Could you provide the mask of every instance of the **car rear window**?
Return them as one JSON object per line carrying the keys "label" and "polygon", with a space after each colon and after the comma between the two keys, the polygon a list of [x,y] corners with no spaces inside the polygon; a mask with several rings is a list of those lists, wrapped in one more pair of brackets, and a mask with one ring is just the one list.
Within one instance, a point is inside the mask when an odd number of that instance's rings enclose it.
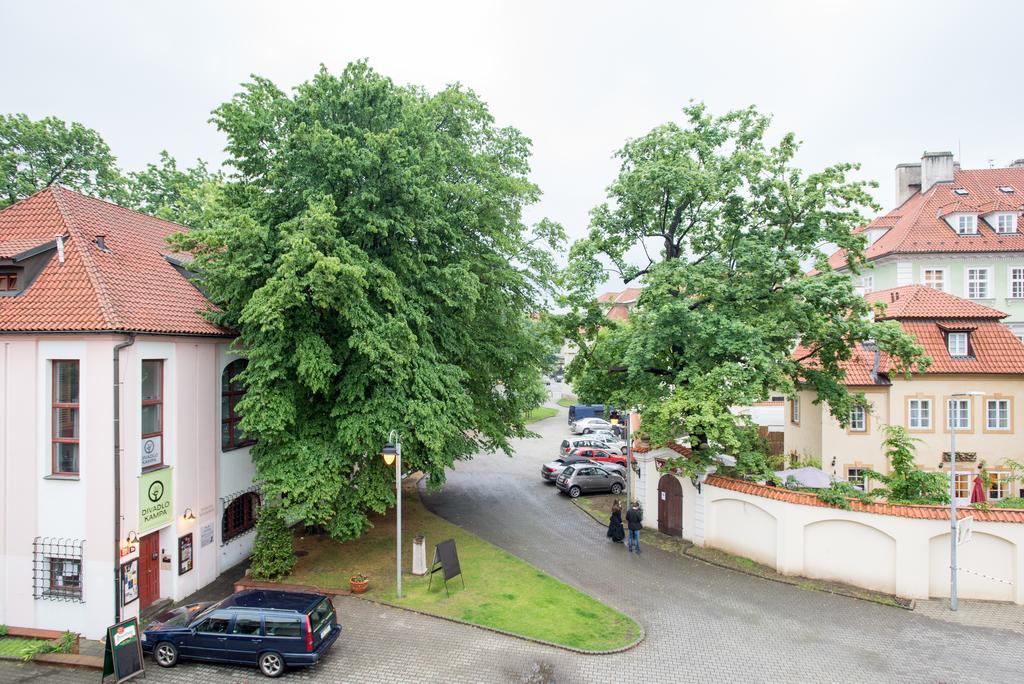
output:
{"label": "car rear window", "polygon": [[313,631],[319,631],[330,618],[333,613],[333,608],[329,600],[324,598],[313,610],[310,614],[310,623],[313,627]]}
{"label": "car rear window", "polygon": [[567,440],[563,440],[560,446],[561,446],[562,449],[568,448],[570,446],[570,442]]}
{"label": "car rear window", "polygon": [[566,467],[563,471],[563,475],[567,477],[571,476],[575,470],[574,466],[571,466],[571,465]]}
{"label": "car rear window", "polygon": [[302,636],[301,626],[298,618],[275,617],[267,616],[264,619],[266,636],[287,637],[298,637]]}

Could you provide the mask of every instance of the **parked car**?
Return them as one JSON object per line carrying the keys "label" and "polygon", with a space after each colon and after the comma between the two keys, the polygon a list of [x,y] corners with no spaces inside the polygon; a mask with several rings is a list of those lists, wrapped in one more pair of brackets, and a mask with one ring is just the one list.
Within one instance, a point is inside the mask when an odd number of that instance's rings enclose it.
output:
{"label": "parked car", "polygon": [[612,464],[619,465],[625,468],[626,461],[626,457],[617,450],[608,448],[592,447],[585,447],[576,449],[569,453],[567,457],[586,459],[601,464]]}
{"label": "parked car", "polygon": [[544,464],[541,469],[542,478],[550,482],[556,481],[559,474],[569,465],[577,465],[586,464],[595,465],[604,468],[610,472],[616,473],[624,477],[625,472],[625,468],[624,464],[606,463],[598,463],[585,458],[571,457],[563,457]]}
{"label": "parked car", "polygon": [[618,445],[605,439],[600,437],[596,434],[592,434],[584,436],[569,438],[562,441],[559,448],[559,456],[563,456],[580,448],[590,447],[617,450],[619,449]]}
{"label": "parked car", "polygon": [[605,412],[605,407],[603,404],[583,405],[574,405],[569,405],[568,418],[568,422],[571,424],[581,419],[589,417],[602,417]]}
{"label": "parked car", "polygon": [[559,490],[567,494],[572,498],[577,498],[581,493],[602,492],[610,492],[617,495],[624,489],[625,481],[621,476],[596,465],[579,464],[566,466],[556,480],[556,485]]}
{"label": "parked car", "polygon": [[331,600],[323,594],[272,590],[251,589],[236,593],[216,603],[193,605],[164,612],[145,628],[142,638],[143,651],[152,654],[159,666],[172,667],[183,659],[257,666],[267,677],[278,677],[289,667],[313,666],[336,641],[342,629]]}
{"label": "parked car", "polygon": [[576,421],[571,424],[571,429],[574,434],[589,434],[597,430],[607,430],[612,427],[609,422],[601,418],[590,417]]}
{"label": "parked car", "polygon": [[613,432],[605,430],[597,430],[587,435],[601,442],[607,446],[616,449],[625,454],[627,449],[627,445],[626,441]]}

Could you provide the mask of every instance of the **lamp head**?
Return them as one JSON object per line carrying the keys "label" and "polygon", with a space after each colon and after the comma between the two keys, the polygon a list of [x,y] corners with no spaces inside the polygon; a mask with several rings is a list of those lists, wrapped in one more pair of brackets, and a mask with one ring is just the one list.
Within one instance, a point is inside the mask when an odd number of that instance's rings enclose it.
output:
{"label": "lamp head", "polygon": [[390,466],[394,463],[396,458],[400,453],[400,444],[388,442],[382,450],[381,455],[386,465]]}
{"label": "lamp head", "polygon": [[193,521],[197,518],[191,508],[186,508],[183,517],[186,520]]}

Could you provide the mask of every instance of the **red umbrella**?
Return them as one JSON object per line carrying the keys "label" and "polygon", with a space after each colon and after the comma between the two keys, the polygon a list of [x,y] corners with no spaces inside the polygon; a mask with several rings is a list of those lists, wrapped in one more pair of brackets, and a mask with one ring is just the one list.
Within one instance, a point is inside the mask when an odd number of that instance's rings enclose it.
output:
{"label": "red umbrella", "polygon": [[970,503],[986,502],[986,495],[983,482],[980,475],[976,475],[973,485],[970,499]]}

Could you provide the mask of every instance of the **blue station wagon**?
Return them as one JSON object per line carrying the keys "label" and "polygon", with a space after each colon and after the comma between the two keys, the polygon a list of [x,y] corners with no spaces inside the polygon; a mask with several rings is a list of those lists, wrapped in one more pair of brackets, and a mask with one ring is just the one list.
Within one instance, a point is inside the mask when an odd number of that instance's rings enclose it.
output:
{"label": "blue station wagon", "polygon": [[146,627],[143,634],[143,651],[152,654],[159,666],[172,667],[181,659],[251,665],[257,665],[266,677],[279,677],[287,667],[314,665],[334,643],[341,631],[331,599],[321,594],[253,589],[239,592],[216,603],[200,603],[167,611]]}

